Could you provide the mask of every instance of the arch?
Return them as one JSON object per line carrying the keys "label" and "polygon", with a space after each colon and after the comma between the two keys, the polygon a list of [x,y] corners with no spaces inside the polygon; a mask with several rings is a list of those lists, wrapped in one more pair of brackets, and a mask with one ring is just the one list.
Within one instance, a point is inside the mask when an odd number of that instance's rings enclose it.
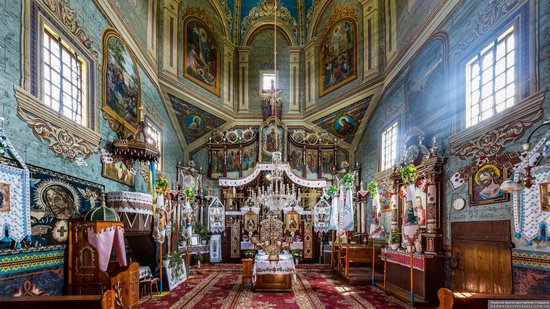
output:
{"label": "arch", "polygon": [[[243,38],[243,46],[249,46],[255,36],[260,32],[266,29],[273,29],[274,23],[271,18],[265,18],[258,20],[248,29]],[[298,46],[298,42],[297,42],[296,38],[290,29],[283,23],[277,22],[277,32],[282,34],[290,46]]]}
{"label": "arch", "polygon": [[223,36],[230,38],[228,36],[230,32],[228,22],[227,24],[224,9],[221,5],[220,1],[210,0],[209,1],[209,3],[214,10],[218,18],[218,21],[220,21],[221,27],[223,32]]}
{"label": "arch", "polygon": [[323,14],[326,10],[329,4],[332,3],[332,0],[329,0],[325,1],[321,1],[321,5],[315,10],[310,23],[306,39],[307,41],[311,40],[314,36],[317,30],[318,25]]}

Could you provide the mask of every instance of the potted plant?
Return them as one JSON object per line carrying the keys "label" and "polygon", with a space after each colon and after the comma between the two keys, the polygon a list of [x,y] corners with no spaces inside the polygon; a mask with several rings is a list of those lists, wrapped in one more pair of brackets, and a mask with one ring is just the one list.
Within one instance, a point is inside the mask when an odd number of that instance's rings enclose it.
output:
{"label": "potted plant", "polygon": [[210,232],[209,232],[207,227],[204,225],[200,223],[196,223],[198,224],[195,227],[195,231],[198,235],[199,233],[200,239],[202,244],[205,245],[207,244],[210,236]]}
{"label": "potted plant", "polygon": [[243,255],[244,253],[245,258],[249,258],[249,259],[254,257],[255,249],[246,249],[248,250],[244,250]]}
{"label": "potted plant", "polygon": [[295,260],[295,264],[298,265],[298,263],[302,260],[303,254],[303,250],[297,249],[290,251],[292,256],[293,256]]}
{"label": "potted plant", "polygon": [[395,232],[392,231],[390,234],[390,246],[392,250],[396,250],[399,248],[400,244],[400,237],[399,233]]}

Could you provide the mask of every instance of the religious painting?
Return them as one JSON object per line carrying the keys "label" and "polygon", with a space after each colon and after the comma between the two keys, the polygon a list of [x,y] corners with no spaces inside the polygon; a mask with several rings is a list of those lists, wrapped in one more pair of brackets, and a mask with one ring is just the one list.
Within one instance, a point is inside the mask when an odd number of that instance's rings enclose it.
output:
{"label": "religious painting", "polygon": [[336,170],[335,161],[335,154],[333,150],[328,150],[330,151],[321,151],[321,172],[325,175],[332,175],[332,173]]}
{"label": "religious painting", "polygon": [[184,101],[179,98],[169,94],[168,96],[171,102],[173,110],[187,144],[190,144],[223,125],[226,121],[224,119]]}
{"label": "religious painting", "polygon": [[360,124],[364,117],[372,99],[372,95],[346,106],[338,110],[329,113],[313,121],[314,124],[323,129],[331,133],[349,144],[352,144],[360,125]]}
{"label": "religious painting", "polygon": [[496,203],[505,202],[509,201],[509,194],[507,194],[500,189],[500,184],[507,179],[507,171],[491,164],[487,164],[482,166],[476,173],[470,176],[469,185],[470,205],[478,205]]}
{"label": "religious painting", "polygon": [[407,109],[407,114],[411,116],[411,125],[423,129],[427,138],[429,138],[436,132],[428,132],[433,126],[429,125],[441,120],[441,115],[445,115],[447,109],[446,98],[446,39],[436,36],[421,49],[411,66],[405,82],[405,98]]}
{"label": "religious painting", "polygon": [[238,177],[239,175],[239,171],[241,166],[240,153],[240,149],[236,148],[232,149],[227,149],[227,153],[225,163],[226,170],[227,176],[225,177]]}
{"label": "religious painting", "polygon": [[30,166],[32,187],[31,185],[31,211],[32,246],[41,246],[61,244],[66,242],[68,234],[68,220],[75,219],[82,219],[87,212],[93,208],[99,205],[104,190],[103,186],[98,184],[38,167]]}
{"label": "religious painting", "polygon": [[539,185],[540,199],[540,209],[541,211],[550,212],[550,183],[543,183]]}
{"label": "religious painting", "polygon": [[257,155],[257,143],[253,143],[253,144],[249,146],[243,147],[242,154],[242,160],[241,167],[242,165],[243,176],[247,175],[254,169],[256,165]]}
{"label": "religious painting", "polygon": [[302,175],[303,173],[304,168],[303,149],[296,147],[291,144],[289,150],[289,161],[291,169],[298,175]]}
{"label": "religious painting", "polygon": [[103,163],[102,170],[102,176],[109,179],[116,181],[129,186],[135,186],[135,174],[130,171],[127,166],[123,161],[119,160],[120,161],[116,161],[109,163]]}
{"label": "religious painting", "polygon": [[292,234],[296,232],[300,229],[300,216],[297,211],[291,210],[285,216],[285,230],[290,233]]}
{"label": "religious painting", "polygon": [[342,114],[335,119],[334,124],[334,131],[338,136],[343,137],[347,136],[356,132],[357,128],[358,127],[355,119],[352,115],[346,114]]}
{"label": "religious painting", "polygon": [[306,170],[308,178],[318,178],[319,164],[319,154],[317,150],[313,150],[307,149],[306,152]]}
{"label": "religious painting", "polygon": [[283,161],[286,157],[286,150],[287,142],[286,127],[278,118],[270,117],[260,128],[260,155],[259,160],[262,162],[272,162],[272,154],[275,152],[281,152]]}
{"label": "religious painting", "polygon": [[108,29],[105,33],[103,39],[103,44],[102,85],[103,90],[102,109],[107,116],[119,123],[132,132],[136,130],[140,116],[141,101],[140,103],[141,89],[137,63],[135,57],[122,38],[114,29]]}
{"label": "religious painting", "polygon": [[344,85],[357,78],[357,28],[356,23],[353,19],[345,18],[332,23],[327,24],[323,32],[319,56],[320,84],[320,97]]}
{"label": "religious painting", "polygon": [[415,191],[415,196],[414,211],[417,221],[417,225],[418,223],[421,227],[425,227],[426,225],[427,197],[427,193],[423,191],[422,187],[417,187]]}
{"label": "religious painting", "polygon": [[195,136],[201,136],[206,129],[207,127],[205,121],[198,115],[192,114],[188,114],[190,115],[186,115],[184,121],[183,119],[184,128],[190,135]]}
{"label": "religious painting", "polygon": [[5,183],[0,183],[0,212],[9,212],[10,210],[10,185]]}
{"label": "religious painting", "polygon": [[222,176],[223,176],[223,168],[225,160],[224,150],[220,149],[216,149],[211,151],[211,157],[209,169],[210,171],[210,177],[214,178],[218,178]]}
{"label": "religious painting", "polygon": [[252,233],[257,230],[257,221],[258,219],[257,214],[252,211],[249,211],[245,214],[244,219],[244,230],[248,232],[249,236],[250,235],[254,234]]}
{"label": "religious painting", "polygon": [[183,66],[184,70],[183,75],[187,78],[219,97],[220,91],[220,52],[214,29],[201,17],[195,16],[187,16],[184,22],[184,39]]}

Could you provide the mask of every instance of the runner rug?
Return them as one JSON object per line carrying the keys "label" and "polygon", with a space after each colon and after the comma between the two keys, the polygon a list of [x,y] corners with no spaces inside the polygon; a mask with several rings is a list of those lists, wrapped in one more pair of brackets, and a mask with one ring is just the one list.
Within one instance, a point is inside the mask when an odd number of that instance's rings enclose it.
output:
{"label": "runner rug", "polygon": [[222,309],[251,308],[283,308],[287,309],[302,308],[335,308],[339,309],[356,308],[382,308],[386,309],[401,308],[413,308],[391,296],[385,295],[380,289],[370,286],[348,286],[330,274],[302,272],[297,274],[297,279],[293,284],[293,291],[286,293],[253,292],[250,280],[242,282],[240,274],[234,273],[221,273],[199,274],[193,279],[189,280],[188,284],[180,286],[165,296],[142,300],[140,307],[147,309],[174,308],[218,308]]}

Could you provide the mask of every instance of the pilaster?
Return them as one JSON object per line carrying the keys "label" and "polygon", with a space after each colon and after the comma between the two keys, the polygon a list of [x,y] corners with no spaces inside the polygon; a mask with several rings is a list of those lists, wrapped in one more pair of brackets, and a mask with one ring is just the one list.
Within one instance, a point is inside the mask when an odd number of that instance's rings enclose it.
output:
{"label": "pilaster", "polygon": [[306,110],[314,106],[315,106],[316,97],[317,73],[317,36],[308,41],[304,48],[305,50],[305,88],[305,108]]}
{"label": "pilaster", "polygon": [[247,46],[243,47],[238,47],[239,71],[239,91],[238,89],[239,97],[239,107],[237,111],[247,113],[249,110],[249,82],[248,78],[249,74],[249,59],[250,47]]}
{"label": "pilaster", "polygon": [[374,0],[360,0],[363,10],[363,79],[364,81],[370,77],[379,74],[379,43],[378,8],[378,1]]}
{"label": "pilaster", "polygon": [[300,81],[299,77],[300,67],[300,60],[301,48],[297,47],[290,47],[289,50],[290,63],[289,78],[289,113],[300,113]]}
{"label": "pilaster", "polygon": [[233,109],[234,99],[234,91],[235,87],[234,78],[234,51],[235,47],[232,41],[229,38],[225,37],[223,38],[224,46],[224,54],[223,63],[224,67],[223,86],[223,92],[224,104]]}
{"label": "pilaster", "polygon": [[164,0],[163,13],[164,18],[163,29],[163,70],[177,76],[177,45],[178,21],[177,17],[179,4],[181,0]]}

